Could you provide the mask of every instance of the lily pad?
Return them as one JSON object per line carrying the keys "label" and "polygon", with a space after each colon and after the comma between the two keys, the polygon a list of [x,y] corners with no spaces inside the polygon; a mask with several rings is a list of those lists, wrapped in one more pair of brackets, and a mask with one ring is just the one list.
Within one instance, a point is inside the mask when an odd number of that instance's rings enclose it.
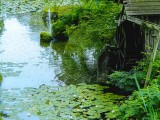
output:
{"label": "lily pad", "polygon": [[82,84],[80,85],[72,85],[61,87],[57,89],[54,87],[43,85],[38,88],[33,88],[29,87],[24,89],[13,89],[9,91],[5,90],[2,90],[2,95],[1,100],[3,100],[3,104],[0,104],[0,108],[2,108],[3,112],[6,112],[12,118],[16,118],[20,112],[24,112],[29,113],[29,116],[36,116],[41,119],[45,119],[54,118],[62,120],[67,120],[74,119],[72,120],[89,119],[102,119],[101,113],[106,113],[104,117],[110,116],[110,117],[114,118],[114,114],[111,113],[115,110],[118,109],[118,101],[125,97],[124,96],[120,96],[113,94],[109,93],[105,93],[104,90],[108,87],[97,85],[99,84],[91,85]]}

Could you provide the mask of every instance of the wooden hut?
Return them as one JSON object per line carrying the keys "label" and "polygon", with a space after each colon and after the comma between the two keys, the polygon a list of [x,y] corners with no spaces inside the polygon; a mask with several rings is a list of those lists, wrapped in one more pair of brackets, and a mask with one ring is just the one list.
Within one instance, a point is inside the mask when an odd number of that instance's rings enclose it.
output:
{"label": "wooden hut", "polygon": [[[145,48],[146,50],[148,46],[149,47],[153,48],[156,42],[158,35],[158,31],[160,23],[160,0],[125,0],[123,1],[124,5],[124,10],[123,17],[127,18],[125,19],[133,23],[137,24],[142,27],[144,25],[148,26],[144,29],[145,44]],[[160,44],[159,47],[160,49]]]}
{"label": "wooden hut", "polygon": [[[142,52],[147,51],[154,51],[153,58],[154,62],[156,50],[159,48],[160,50],[159,38],[160,40],[160,0],[123,0],[123,9],[120,17],[117,23],[117,31],[115,40],[116,42],[114,49],[112,47],[106,48],[106,51],[103,50],[103,54],[99,58],[98,62],[99,66],[98,71],[98,78],[104,81],[107,79],[109,73],[110,73],[115,70],[121,70],[128,71],[132,69],[132,67],[136,65],[137,61],[143,58],[143,56]],[[114,61],[114,64],[112,64],[112,61]]]}

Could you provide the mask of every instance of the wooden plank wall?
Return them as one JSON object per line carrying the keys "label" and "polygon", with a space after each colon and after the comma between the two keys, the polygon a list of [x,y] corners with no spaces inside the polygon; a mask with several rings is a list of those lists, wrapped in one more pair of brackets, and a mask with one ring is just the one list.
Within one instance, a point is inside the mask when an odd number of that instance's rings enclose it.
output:
{"label": "wooden plank wall", "polygon": [[[158,31],[154,29],[145,28],[144,32],[145,36],[145,42],[146,50],[149,50],[153,48],[155,44],[156,39],[157,41]],[[160,25],[160,16],[146,16],[144,17],[144,16],[140,18],[143,19],[147,21],[149,21],[158,25]],[[158,49],[160,50],[160,43]]]}
{"label": "wooden plank wall", "polygon": [[126,15],[159,15],[160,13],[160,0],[124,0],[123,2],[124,4]]}

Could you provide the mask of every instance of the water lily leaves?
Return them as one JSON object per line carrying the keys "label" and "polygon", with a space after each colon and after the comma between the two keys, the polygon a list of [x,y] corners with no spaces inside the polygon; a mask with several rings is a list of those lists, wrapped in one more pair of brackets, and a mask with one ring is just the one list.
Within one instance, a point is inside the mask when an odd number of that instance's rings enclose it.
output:
{"label": "water lily leaves", "polygon": [[3,77],[18,76],[21,72],[21,68],[25,66],[24,65],[28,64],[26,63],[19,63],[5,62],[0,62],[0,69],[1,73],[3,76]]}
{"label": "water lily leaves", "polygon": [[107,113],[103,116],[108,116],[114,118],[113,111],[114,113],[117,108],[118,110],[118,105],[114,104],[116,103],[124,97],[109,93],[105,93],[104,90],[108,87],[97,85],[98,84],[92,85],[81,84],[77,85],[72,85],[56,88],[50,86],[42,85],[38,88],[32,88],[30,87],[23,89],[1,90],[1,96],[2,94],[1,100],[3,100],[2,104],[0,104],[0,108],[6,112],[11,118],[15,118],[17,117],[19,113],[24,112],[28,113],[30,118],[31,117],[38,117],[34,120],[38,120],[38,118],[43,119],[48,119],[53,118],[57,120],[64,120],[75,120],[102,119],[101,114],[103,113]]}
{"label": "water lily leaves", "polygon": [[40,11],[42,10],[44,5],[46,4],[44,0],[38,1],[40,0],[34,0],[30,1],[22,0],[8,1],[6,2],[5,0],[1,0],[2,5],[1,7],[3,12],[14,13],[12,14],[19,13],[23,13],[27,12]]}

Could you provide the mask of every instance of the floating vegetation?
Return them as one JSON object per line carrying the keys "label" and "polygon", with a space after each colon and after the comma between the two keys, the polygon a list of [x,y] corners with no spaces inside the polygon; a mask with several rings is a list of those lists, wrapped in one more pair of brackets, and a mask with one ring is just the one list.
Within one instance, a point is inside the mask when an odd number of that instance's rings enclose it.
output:
{"label": "floating vegetation", "polygon": [[26,63],[19,63],[5,62],[0,62],[0,71],[4,78],[5,77],[18,76],[21,72],[20,68],[24,67],[24,65],[28,64]]}
{"label": "floating vegetation", "polygon": [[39,117],[35,119],[39,119],[46,120],[52,118],[60,120],[72,120],[70,119],[77,120],[87,120],[92,119],[90,120],[97,119],[114,118],[116,114],[116,110],[118,109],[118,105],[119,101],[123,99],[125,97],[123,96],[116,95],[112,93],[106,93],[103,91],[109,87],[105,86],[101,86],[97,84],[92,85],[80,84],[78,85],[71,85],[63,87],[54,87],[43,85],[38,88],[26,88],[22,90],[21,89],[3,90],[0,92],[1,96],[1,99],[0,110],[4,110],[2,112],[8,115],[8,119],[19,119],[20,115],[22,114],[28,117]]}
{"label": "floating vegetation", "polygon": [[[43,7],[46,3],[46,0],[14,0],[16,1],[12,0],[10,0],[4,1],[6,0],[1,0],[1,6],[0,11],[2,11],[2,14],[11,13],[13,14],[20,13],[33,12],[40,11],[44,8]],[[49,1],[47,0],[47,1],[48,3]]]}

